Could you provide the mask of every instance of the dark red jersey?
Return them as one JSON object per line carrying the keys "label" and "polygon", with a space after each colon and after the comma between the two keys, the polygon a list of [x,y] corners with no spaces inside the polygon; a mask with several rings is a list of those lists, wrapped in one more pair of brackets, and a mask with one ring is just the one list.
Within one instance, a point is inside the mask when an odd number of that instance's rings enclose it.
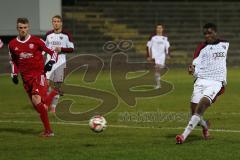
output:
{"label": "dark red jersey", "polygon": [[56,62],[57,58],[57,53],[51,50],[46,47],[44,42],[39,38],[35,36],[31,35],[26,39],[27,40],[22,41],[17,38],[15,38],[9,42],[10,63],[12,67],[12,74],[15,75],[19,73],[21,74],[24,81],[25,82],[32,79],[34,77],[44,74],[44,58],[42,52],[46,52],[51,55],[52,59]]}

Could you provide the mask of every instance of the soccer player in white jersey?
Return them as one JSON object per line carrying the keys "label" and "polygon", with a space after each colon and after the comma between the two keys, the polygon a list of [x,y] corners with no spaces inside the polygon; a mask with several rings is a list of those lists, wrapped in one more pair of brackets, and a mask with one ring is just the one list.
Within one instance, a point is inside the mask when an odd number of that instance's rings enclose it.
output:
{"label": "soccer player in white jersey", "polygon": [[[64,81],[64,71],[66,67],[66,53],[72,53],[74,50],[74,46],[73,41],[71,36],[68,32],[64,31],[62,27],[63,23],[62,21],[62,17],[58,15],[54,15],[56,16],[52,17],[52,22],[53,30],[47,32],[46,37],[46,46],[51,49],[54,50],[59,53],[58,61],[54,64],[52,69],[51,71],[46,73],[47,79],[53,82],[55,89],[59,90],[59,96],[58,94],[52,102],[51,111],[54,112],[60,95],[64,95],[61,89],[61,86]],[[46,62],[50,59],[49,55]]]}
{"label": "soccer player in white jersey", "polygon": [[209,138],[208,126],[206,122],[202,118],[203,115],[207,108],[215,101],[217,97],[224,92],[224,88],[226,84],[226,80],[227,70],[226,65],[227,53],[229,46],[229,42],[222,40],[218,39],[217,34],[217,28],[215,24],[211,23],[206,23],[203,28],[203,33],[205,37],[205,42],[201,43],[198,47],[194,55],[193,63],[189,67],[189,73],[193,75],[196,79],[194,85],[193,93],[192,95],[191,102],[192,116],[187,126],[182,134],[176,136],[176,144],[182,144],[195,127],[199,124],[203,127],[203,136],[205,140]]}
{"label": "soccer player in white jersey", "polygon": [[147,60],[151,62],[153,58],[155,62],[155,73],[156,87],[154,88],[158,89],[161,87],[160,80],[160,73],[161,69],[165,67],[165,61],[166,57],[169,58],[170,58],[169,54],[169,50],[170,44],[167,37],[163,35],[164,28],[162,24],[158,24],[156,27],[156,34],[152,35],[147,43]]}

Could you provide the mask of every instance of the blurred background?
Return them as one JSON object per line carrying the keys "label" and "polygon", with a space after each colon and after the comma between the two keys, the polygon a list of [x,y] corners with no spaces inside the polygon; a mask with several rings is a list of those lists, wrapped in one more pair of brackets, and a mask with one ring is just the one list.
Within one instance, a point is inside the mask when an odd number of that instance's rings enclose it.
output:
{"label": "blurred background", "polygon": [[146,49],[146,44],[151,34],[154,32],[156,24],[161,23],[165,25],[165,35],[168,36],[171,46],[170,51],[173,57],[166,63],[170,66],[185,66],[191,62],[191,59],[197,44],[203,41],[202,27],[205,23],[210,22],[216,23],[218,27],[218,33],[221,38],[230,41],[230,47],[228,59],[228,65],[239,66],[240,32],[240,2],[232,0],[230,1],[217,0],[213,1],[196,0],[192,1],[188,0],[173,0],[169,1],[165,0],[160,1],[154,0],[123,0],[119,1],[115,0],[40,0],[23,0],[19,1],[11,0],[0,0],[0,36],[4,43],[4,48],[0,49],[0,64],[1,72],[8,70],[8,54],[7,45],[8,41],[16,35],[16,17],[25,17],[29,18],[31,26],[31,33],[36,35],[43,36],[47,31],[51,29],[51,17],[57,14],[63,15],[64,29],[72,33],[76,50],[74,54],[93,54],[101,56],[110,56],[109,53],[105,53],[102,48],[107,41],[113,41],[118,42],[122,40],[132,40],[133,44],[133,48],[127,51],[130,57],[143,60],[145,59]]}

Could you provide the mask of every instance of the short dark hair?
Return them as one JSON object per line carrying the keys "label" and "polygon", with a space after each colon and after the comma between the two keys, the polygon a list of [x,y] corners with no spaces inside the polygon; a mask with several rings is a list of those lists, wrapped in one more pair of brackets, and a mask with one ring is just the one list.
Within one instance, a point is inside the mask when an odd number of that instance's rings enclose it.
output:
{"label": "short dark hair", "polygon": [[17,18],[17,24],[20,23],[25,24],[29,24],[29,20],[27,18],[23,17],[19,18]]}
{"label": "short dark hair", "polygon": [[56,15],[52,17],[52,19],[55,18],[60,19],[62,22],[62,17],[60,15]]}
{"label": "short dark hair", "polygon": [[206,23],[203,27],[203,29],[207,29],[210,28],[214,30],[216,33],[217,31],[217,26],[213,23]]}
{"label": "short dark hair", "polygon": [[164,27],[165,26],[161,23],[157,23],[156,25],[157,26],[155,27],[160,26]]}

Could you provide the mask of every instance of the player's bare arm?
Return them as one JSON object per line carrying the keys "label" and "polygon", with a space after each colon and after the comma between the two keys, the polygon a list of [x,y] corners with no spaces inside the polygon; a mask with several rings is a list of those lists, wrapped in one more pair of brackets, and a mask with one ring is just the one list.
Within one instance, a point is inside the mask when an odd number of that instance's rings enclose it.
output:
{"label": "player's bare arm", "polygon": [[191,64],[191,65],[188,66],[188,73],[192,75],[194,74],[195,70],[195,66]]}
{"label": "player's bare arm", "polygon": [[151,49],[148,49],[147,61],[152,63],[153,58],[152,60],[152,54]]}

